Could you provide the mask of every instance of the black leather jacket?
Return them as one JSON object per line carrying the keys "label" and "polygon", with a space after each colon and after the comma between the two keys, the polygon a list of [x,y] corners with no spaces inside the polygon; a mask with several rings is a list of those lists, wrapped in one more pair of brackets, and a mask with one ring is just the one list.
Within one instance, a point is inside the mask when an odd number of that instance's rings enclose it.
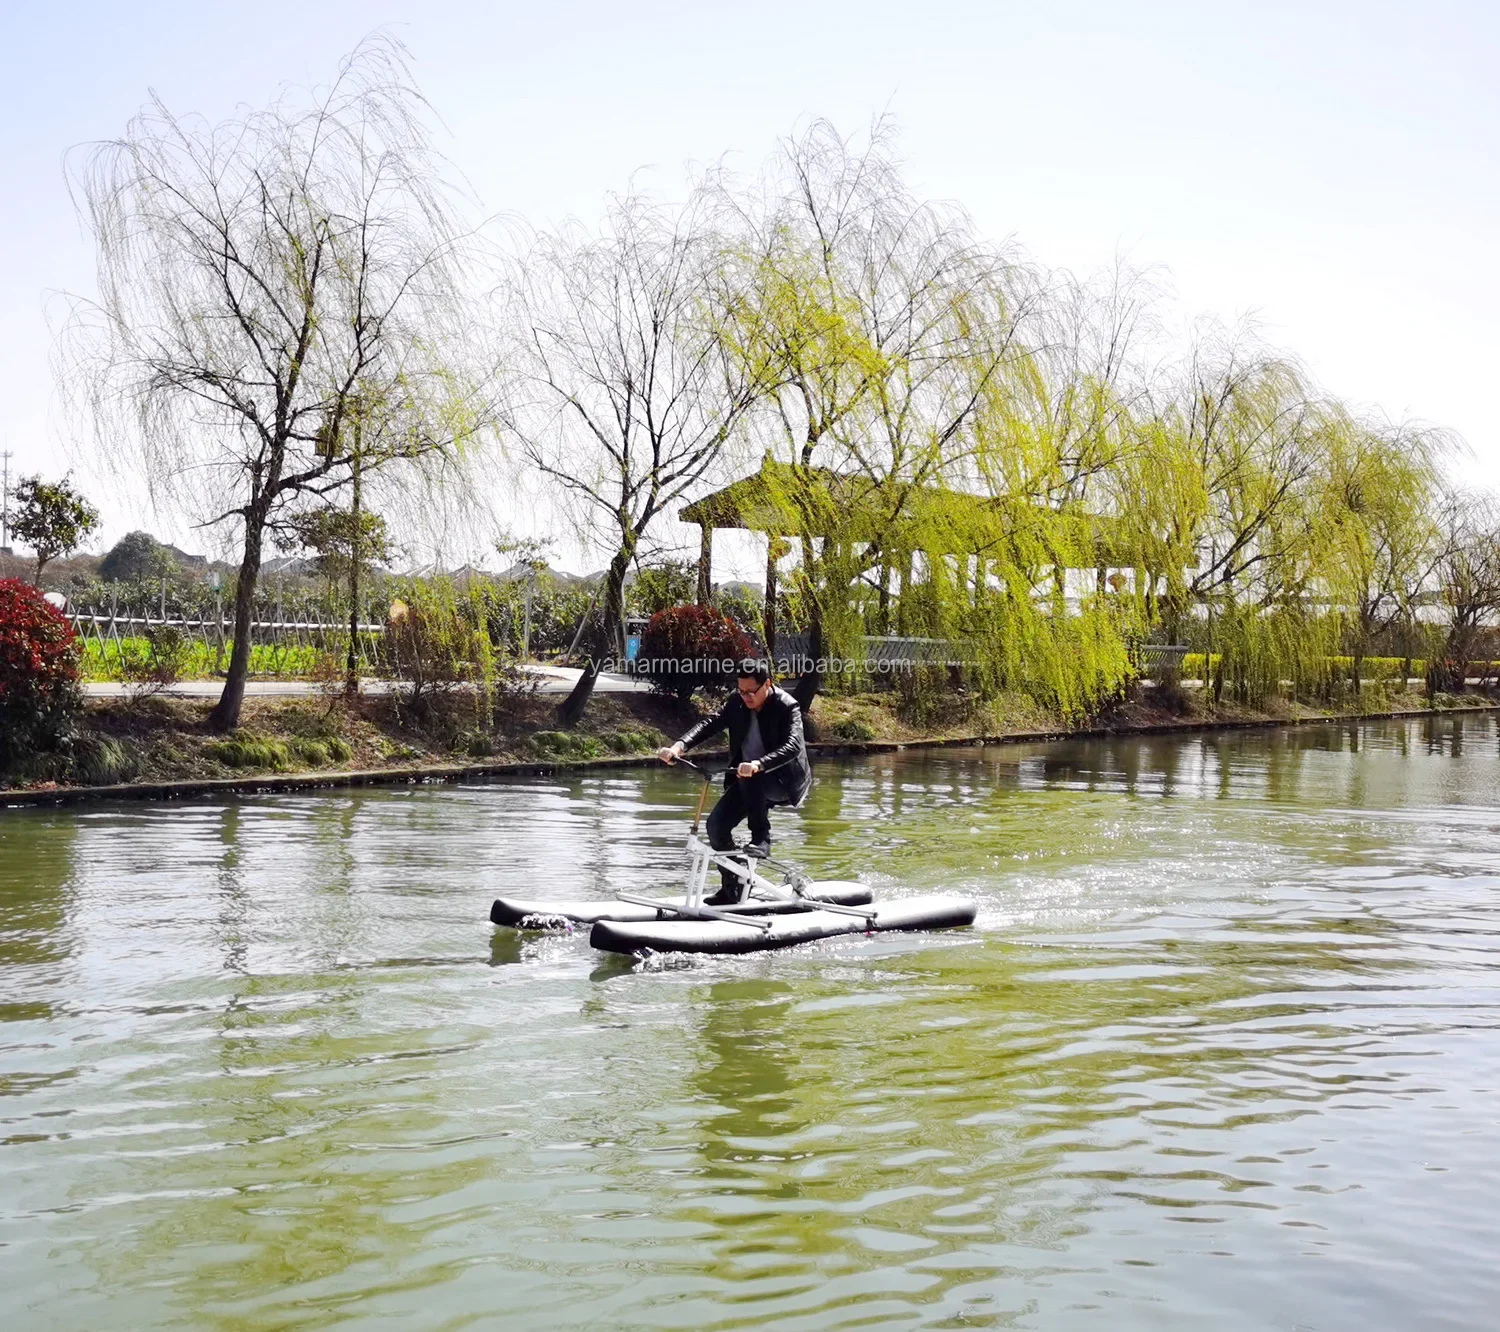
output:
{"label": "black leather jacket", "polygon": [[[766,751],[760,760],[762,774],[775,773],[778,781],[794,803],[801,803],[811,784],[810,764],[805,744],[801,709],[795,699],[781,688],[773,686],[758,713],[762,740]],[[736,691],[714,714],[699,721],[680,740],[686,750],[723,731],[728,731],[731,767],[740,764],[752,713]]]}

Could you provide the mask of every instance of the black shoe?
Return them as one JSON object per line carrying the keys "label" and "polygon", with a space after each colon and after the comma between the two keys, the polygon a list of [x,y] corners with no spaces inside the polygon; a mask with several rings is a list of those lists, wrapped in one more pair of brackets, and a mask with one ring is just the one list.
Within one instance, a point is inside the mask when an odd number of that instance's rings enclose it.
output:
{"label": "black shoe", "polygon": [[722,887],[713,894],[703,899],[705,905],[718,907],[739,904],[742,899],[742,889],[738,886],[733,887]]}
{"label": "black shoe", "polygon": [[769,839],[757,841],[753,841],[742,848],[742,853],[749,857],[757,859],[766,859],[770,857],[771,849]]}

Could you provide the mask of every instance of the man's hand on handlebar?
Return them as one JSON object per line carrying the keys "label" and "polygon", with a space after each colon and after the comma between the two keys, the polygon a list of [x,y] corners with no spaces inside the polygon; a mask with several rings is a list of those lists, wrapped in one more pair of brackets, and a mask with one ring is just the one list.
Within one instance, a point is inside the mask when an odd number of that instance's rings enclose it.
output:
{"label": "man's hand on handlebar", "polygon": [[737,776],[742,779],[748,779],[758,774],[762,768],[759,760],[739,763],[737,770]]}
{"label": "man's hand on handlebar", "polygon": [[677,742],[669,747],[664,747],[658,750],[658,759],[666,765],[673,765],[685,750],[681,742]]}

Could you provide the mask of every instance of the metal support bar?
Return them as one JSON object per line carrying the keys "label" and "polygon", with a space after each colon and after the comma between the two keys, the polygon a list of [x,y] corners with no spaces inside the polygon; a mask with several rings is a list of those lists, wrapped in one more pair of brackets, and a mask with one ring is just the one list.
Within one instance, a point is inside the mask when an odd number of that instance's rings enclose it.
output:
{"label": "metal support bar", "polygon": [[728,912],[705,906],[678,906],[645,896],[626,892],[617,892],[617,900],[635,905],[654,907],[660,911],[697,918],[706,918],[744,925],[764,932],[772,929],[772,921],[752,917],[745,914]]}
{"label": "metal support bar", "polygon": [[704,866],[704,874],[708,863],[723,866],[749,884],[748,892],[759,891],[763,897],[777,901],[805,903],[809,909],[826,910],[834,913],[855,916],[870,921],[876,918],[878,909],[843,905],[806,897],[797,889],[775,884],[748,869],[748,863],[743,857],[736,858],[729,854],[715,852],[698,838],[690,836],[689,845],[695,856],[695,870],[704,852],[708,853]]}
{"label": "metal support bar", "polygon": [[860,907],[822,901],[818,899],[802,897],[798,899],[807,904],[808,909],[858,917],[870,922],[877,919],[877,909],[869,907]]}

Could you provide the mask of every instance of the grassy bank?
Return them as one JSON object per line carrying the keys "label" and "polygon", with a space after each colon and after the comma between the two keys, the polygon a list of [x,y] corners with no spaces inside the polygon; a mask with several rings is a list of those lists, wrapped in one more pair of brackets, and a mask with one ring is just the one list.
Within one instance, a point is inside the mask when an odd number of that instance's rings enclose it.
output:
{"label": "grassy bank", "polygon": [[[580,727],[565,733],[554,728],[552,697],[524,696],[508,700],[499,721],[482,729],[474,724],[471,700],[441,698],[417,711],[388,696],[358,698],[262,698],[246,700],[242,727],[230,736],[214,734],[207,727],[210,700],[169,698],[92,700],[71,754],[36,762],[24,773],[0,774],[0,795],[136,787],[144,794],[170,794],[174,784],[305,784],[297,773],[314,782],[416,778],[646,757],[690,725],[699,710],[669,698],[627,693],[595,696]],[[1424,695],[1372,686],[1355,706],[1321,709],[1287,702],[1264,710],[1213,705],[1197,690],[1143,691],[1104,715],[1075,726],[1022,697],[982,702],[951,693],[915,701],[891,692],[818,698],[811,713],[810,740],[830,748],[851,749],[1023,738],[1072,733],[1127,732],[1300,722],[1428,710]],[[1485,698],[1438,696],[1437,710],[1492,706]]]}
{"label": "grassy bank", "polygon": [[982,702],[951,693],[908,703],[890,692],[818,699],[814,711],[819,738],[831,742],[894,742],[915,744],[950,741],[963,738],[1000,740],[1014,735],[1106,732],[1289,723],[1329,719],[1491,707],[1484,697],[1440,694],[1430,703],[1424,691],[1374,684],[1339,703],[1322,706],[1276,699],[1260,709],[1227,702],[1216,704],[1200,689],[1178,687],[1169,691],[1146,687],[1099,716],[1072,723],[1026,698],[1012,695]]}
{"label": "grassy bank", "polygon": [[679,706],[666,699],[604,695],[593,701],[583,725],[567,733],[555,730],[550,718],[556,699],[522,697],[508,701],[504,716],[494,726],[476,726],[472,698],[439,698],[416,710],[387,695],[361,698],[277,697],[246,699],[240,728],[226,737],[207,728],[213,700],[158,696],[139,700],[91,699],[70,754],[38,759],[26,773],[0,774],[0,790],[188,782],[296,772],[417,771],[435,765],[487,761],[582,761],[611,755],[649,755],[684,723]]}

